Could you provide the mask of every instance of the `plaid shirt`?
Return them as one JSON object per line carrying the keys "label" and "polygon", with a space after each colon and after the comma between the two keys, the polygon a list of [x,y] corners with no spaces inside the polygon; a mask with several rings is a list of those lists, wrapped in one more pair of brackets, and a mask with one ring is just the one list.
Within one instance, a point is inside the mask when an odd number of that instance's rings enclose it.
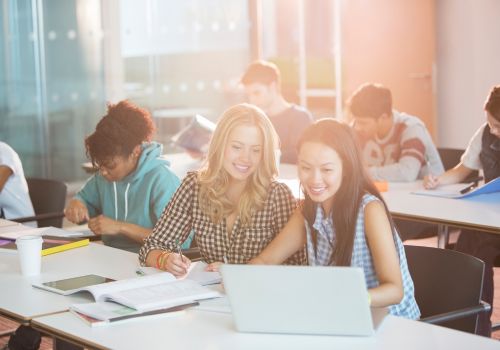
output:
{"label": "plaid shirt", "polygon": [[[208,263],[224,261],[224,256],[229,263],[238,264],[246,263],[260,253],[280,231],[285,225],[296,206],[295,200],[289,188],[284,184],[274,181],[269,186],[267,198],[262,209],[253,214],[251,225],[245,227],[241,224],[238,216],[234,222],[231,235],[228,235],[225,219],[216,224],[202,210],[198,199],[200,187],[197,178],[197,172],[189,172],[167,206],[154,228],[152,233],[146,240],[139,253],[140,264],[145,264],[146,257],[150,251],[155,249],[173,251],[177,248],[176,242],[184,242],[192,229],[203,260]],[[299,252],[286,261],[291,264],[305,264],[305,252]]]}

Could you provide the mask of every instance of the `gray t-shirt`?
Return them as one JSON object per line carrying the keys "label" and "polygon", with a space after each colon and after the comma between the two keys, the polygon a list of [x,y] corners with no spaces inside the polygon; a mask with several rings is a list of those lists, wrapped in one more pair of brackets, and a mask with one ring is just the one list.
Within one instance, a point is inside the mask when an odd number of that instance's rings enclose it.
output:
{"label": "gray t-shirt", "polygon": [[280,139],[281,158],[280,160],[282,163],[297,164],[297,143],[304,129],[311,124],[313,121],[312,115],[305,108],[295,105],[291,105],[291,107],[280,113],[269,117]]}

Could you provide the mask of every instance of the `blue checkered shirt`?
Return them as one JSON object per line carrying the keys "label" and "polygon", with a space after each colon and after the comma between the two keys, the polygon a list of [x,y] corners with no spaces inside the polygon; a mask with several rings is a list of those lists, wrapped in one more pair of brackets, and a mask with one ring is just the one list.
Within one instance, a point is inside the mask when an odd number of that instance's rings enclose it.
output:
{"label": "blue checkered shirt", "polygon": [[[363,268],[367,288],[373,288],[379,285],[370,250],[367,244],[365,233],[365,223],[364,214],[366,205],[370,202],[379,199],[371,194],[365,194],[362,199],[358,213],[351,262],[351,266]],[[315,254],[312,235],[308,225],[305,222],[307,234],[307,250],[309,265],[314,266],[322,266],[329,265],[332,252],[332,248],[335,244],[335,235],[332,217],[325,217],[322,207],[318,205],[316,211],[316,217],[313,226],[318,231],[317,240],[317,249]],[[395,315],[417,320],[420,316],[420,311],[414,297],[414,286],[408,268],[403,245],[396,231],[393,236],[400,261],[400,267],[402,275],[404,295],[402,301],[398,304],[389,306],[389,313]]]}

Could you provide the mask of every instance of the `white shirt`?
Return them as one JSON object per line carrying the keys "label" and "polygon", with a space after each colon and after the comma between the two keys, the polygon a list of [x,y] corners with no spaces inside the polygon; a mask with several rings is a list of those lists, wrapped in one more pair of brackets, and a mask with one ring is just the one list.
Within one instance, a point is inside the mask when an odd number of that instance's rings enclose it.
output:
{"label": "white shirt", "polygon": [[8,145],[6,143],[0,142],[0,166],[4,166],[8,167],[12,170],[12,174],[7,180],[3,188],[0,192],[0,209],[2,209],[6,219],[12,219],[21,217],[34,216],[34,210],[29,195],[28,188],[21,162],[21,161],[17,153]]}
{"label": "white shirt", "polygon": [[482,148],[482,137],[487,123],[484,123],[475,133],[472,138],[469,142],[468,146],[461,158],[461,163],[469,169],[478,170],[482,169],[482,164],[480,159],[480,155]]}

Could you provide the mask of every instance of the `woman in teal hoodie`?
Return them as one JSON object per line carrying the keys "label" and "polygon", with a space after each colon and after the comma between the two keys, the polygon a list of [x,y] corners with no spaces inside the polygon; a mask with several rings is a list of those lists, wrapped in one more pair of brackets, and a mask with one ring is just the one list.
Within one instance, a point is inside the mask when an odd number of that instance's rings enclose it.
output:
{"label": "woman in teal hoodie", "polygon": [[[161,157],[162,145],[151,141],[155,129],[149,113],[127,101],[122,101],[115,105],[109,105],[107,113],[96,126],[96,131],[85,139],[86,152],[93,164],[99,171],[91,177],[71,201],[65,211],[67,219],[75,223],[87,221],[91,231],[101,236],[104,244],[137,253],[143,241],[151,232],[161,213],[180,183],[179,179],[169,168],[169,162]],[[184,246],[188,247],[190,242],[185,242]]]}

